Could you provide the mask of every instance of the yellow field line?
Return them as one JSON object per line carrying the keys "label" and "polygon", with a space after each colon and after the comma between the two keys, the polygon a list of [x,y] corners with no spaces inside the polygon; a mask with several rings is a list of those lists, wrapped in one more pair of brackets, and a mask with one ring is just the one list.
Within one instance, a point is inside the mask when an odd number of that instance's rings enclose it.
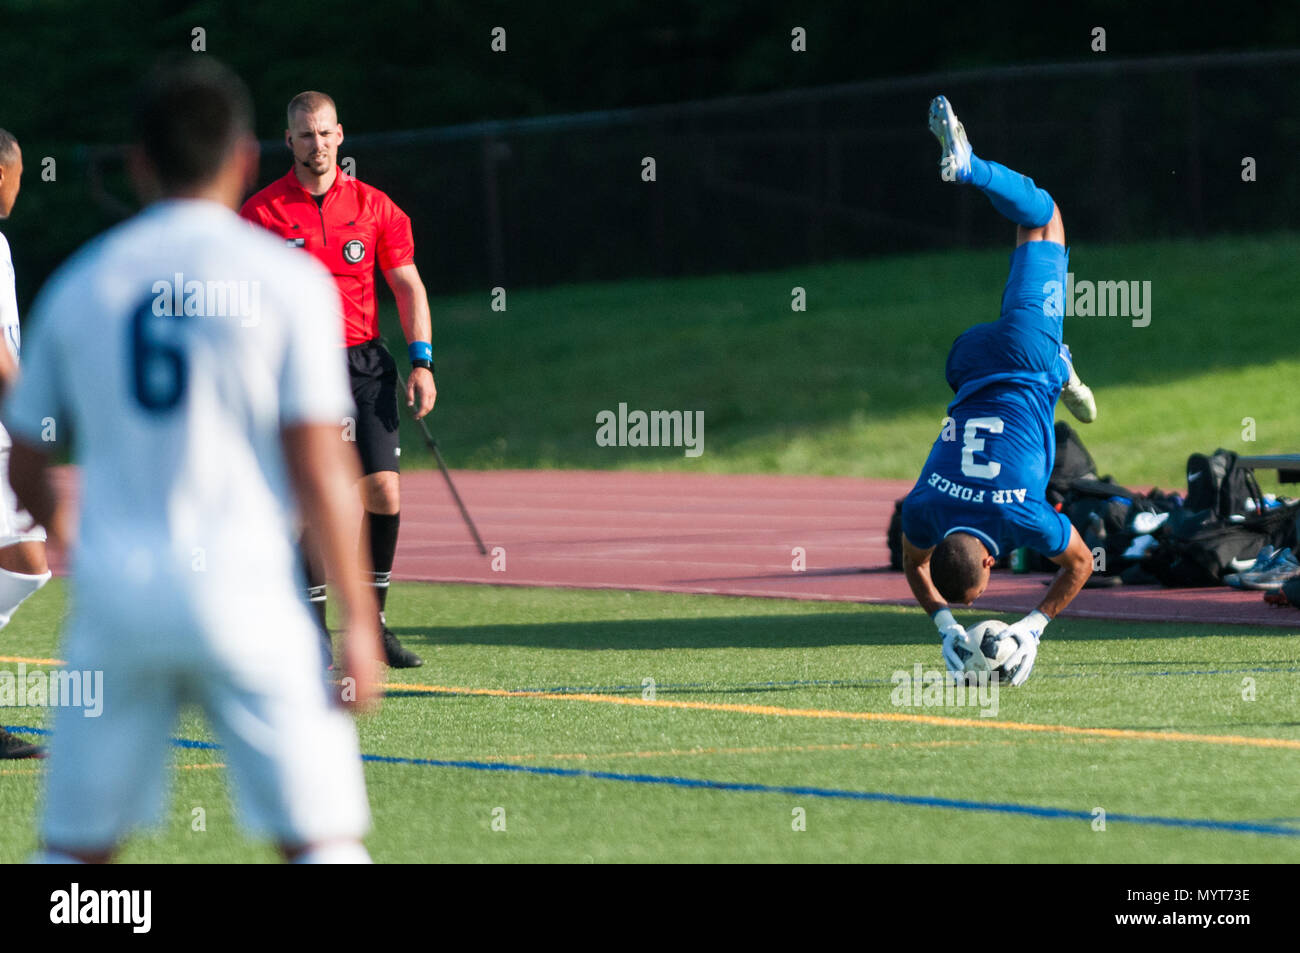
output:
{"label": "yellow field line", "polygon": [[0,655],[0,663],[21,663],[37,665],[60,666],[67,664],[63,661],[58,659],[42,658],[32,658],[16,656],[6,656]]}
{"label": "yellow field line", "polygon": [[643,707],[722,712],[781,717],[921,724],[942,727],[965,727],[1024,732],[1048,733],[1130,740],[1144,740],[1300,750],[1300,739],[1231,735],[1212,735],[1165,731],[1084,727],[1068,725],[1023,723],[899,712],[845,711],[830,709],[801,709],[764,705],[665,699],[648,699],[637,696],[617,696],[588,693],[568,693],[392,683],[384,685],[384,689],[414,691],[467,696],[512,697],[528,699],[595,703]]}
{"label": "yellow field line", "polygon": [[[1214,735],[1152,730],[1098,728],[1064,725],[1007,722],[980,718],[962,718],[901,712],[861,712],[826,709],[799,709],[776,706],[667,699],[647,699],[637,696],[617,696],[588,693],[563,693],[400,683],[386,683],[382,687],[387,690],[402,690],[468,696],[513,697],[541,700],[570,701],[631,706],[723,712],[768,716],[922,724],[943,727],[970,727],[1009,731],[1050,733],[1130,740],[1143,740],[1296,750],[1300,750],[1300,740],[1236,735]],[[62,660],[0,656],[0,662],[24,662],[29,664],[62,665]]]}

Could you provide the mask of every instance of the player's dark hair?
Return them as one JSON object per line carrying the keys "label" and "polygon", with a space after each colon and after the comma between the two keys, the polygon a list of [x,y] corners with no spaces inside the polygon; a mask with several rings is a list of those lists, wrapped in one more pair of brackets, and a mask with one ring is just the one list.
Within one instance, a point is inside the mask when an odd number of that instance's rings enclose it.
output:
{"label": "player's dark hair", "polygon": [[247,88],[234,72],[207,54],[193,55],[162,61],[153,69],[137,91],[134,112],[134,135],[152,164],[163,188],[168,190],[205,184],[215,176],[240,138],[252,130],[252,100]]}
{"label": "player's dark hair", "polygon": [[0,165],[7,165],[14,161],[17,157],[19,149],[17,139],[7,130],[0,128]]}
{"label": "player's dark hair", "polygon": [[987,554],[987,549],[978,539],[966,533],[955,532],[945,537],[935,548],[931,555],[930,564],[931,579],[939,593],[948,603],[966,604],[967,594],[980,583],[982,575],[982,562]]}

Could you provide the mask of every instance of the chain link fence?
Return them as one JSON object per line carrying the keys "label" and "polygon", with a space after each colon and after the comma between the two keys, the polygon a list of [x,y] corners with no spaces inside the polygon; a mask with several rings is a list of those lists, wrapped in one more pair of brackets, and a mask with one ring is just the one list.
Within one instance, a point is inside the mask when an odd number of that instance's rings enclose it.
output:
{"label": "chain link fence", "polygon": [[[1102,242],[1295,228],[1300,198],[1300,51],[1133,60],[1097,59],[1076,64],[987,69],[654,107],[377,134],[349,134],[339,154],[353,161],[357,177],[388,192],[413,218],[421,273],[434,293],[598,280],[758,270],[900,252],[1008,243],[1009,227],[978,193],[939,181],[937,144],[926,129],[926,104],[939,91],[953,100],[978,154],[1025,172],[1058,199],[1071,241]],[[87,152],[85,189],[94,204],[109,213],[125,209],[114,151]],[[288,170],[283,144],[267,143],[263,160],[263,184]],[[365,116],[342,116],[345,129],[362,129]],[[654,159],[654,181],[643,180],[646,158]],[[1252,159],[1255,182],[1243,179]]]}

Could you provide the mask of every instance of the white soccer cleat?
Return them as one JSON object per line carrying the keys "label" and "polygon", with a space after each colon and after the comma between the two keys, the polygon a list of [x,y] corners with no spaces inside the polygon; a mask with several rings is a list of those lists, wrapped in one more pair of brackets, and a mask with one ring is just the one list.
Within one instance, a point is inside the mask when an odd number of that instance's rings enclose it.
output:
{"label": "white soccer cleat", "polygon": [[1071,362],[1067,360],[1067,365],[1069,369],[1069,379],[1062,389],[1060,398],[1070,412],[1082,423],[1090,423],[1095,421],[1097,416],[1097,407],[1093,393],[1089,387],[1081,381]]}
{"label": "white soccer cleat", "polygon": [[970,160],[972,153],[963,125],[957,118],[951,105],[944,95],[939,95],[932,100],[929,107],[929,128],[939,141],[942,149],[940,164],[941,176],[944,181],[968,182],[971,176],[971,165]]}

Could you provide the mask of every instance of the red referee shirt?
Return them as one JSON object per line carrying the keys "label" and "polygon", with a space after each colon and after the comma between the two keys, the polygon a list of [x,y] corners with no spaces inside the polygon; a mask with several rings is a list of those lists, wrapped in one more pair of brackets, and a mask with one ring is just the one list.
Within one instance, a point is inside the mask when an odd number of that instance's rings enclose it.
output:
{"label": "red referee shirt", "polygon": [[383,271],[414,262],[414,247],[410,220],[384,192],[360,182],[340,169],[321,204],[301,185],[292,169],[288,174],[250,197],[241,210],[241,216],[280,235],[290,245],[304,248],[320,260],[334,276],[343,303],[345,342],[349,347],[378,337],[374,268],[376,261]]}

